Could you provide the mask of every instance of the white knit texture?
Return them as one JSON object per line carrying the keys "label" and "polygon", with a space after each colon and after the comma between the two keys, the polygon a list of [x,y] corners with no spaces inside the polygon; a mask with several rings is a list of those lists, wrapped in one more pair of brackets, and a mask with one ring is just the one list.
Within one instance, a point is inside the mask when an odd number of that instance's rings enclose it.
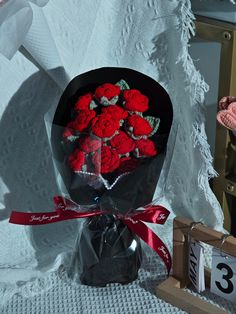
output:
{"label": "white knit texture", "polygon": [[[221,209],[215,197],[209,188],[208,179],[215,175],[205,132],[203,111],[204,95],[208,88],[200,74],[195,68],[188,51],[188,43],[190,36],[194,33],[193,18],[189,0],[169,0],[165,1],[145,0],[87,0],[50,0],[46,6],[42,9],[32,5],[35,19],[32,28],[26,38],[23,49],[10,62],[0,55],[0,113],[2,117],[0,125],[0,143],[1,149],[0,168],[2,181],[0,187],[0,299],[3,304],[2,313],[111,313],[180,313],[180,311],[157,298],[154,294],[154,286],[163,280],[165,271],[162,263],[147,250],[148,254],[138,280],[128,286],[112,285],[103,289],[72,285],[66,278],[60,266],[66,263],[68,255],[73,247],[77,232],[77,221],[69,221],[45,226],[27,227],[8,224],[7,219],[12,209],[35,212],[52,210],[52,198],[57,192],[43,117],[50,107],[56,106],[68,78],[98,67],[107,66],[129,67],[149,75],[161,83],[169,93],[173,104],[174,118],[167,149],[167,154],[155,195],[156,200],[171,211],[171,218],[178,214],[206,224],[222,231],[223,216]],[[172,219],[163,227],[152,226],[171,249]],[[221,299],[220,303],[233,313],[235,308]]]}

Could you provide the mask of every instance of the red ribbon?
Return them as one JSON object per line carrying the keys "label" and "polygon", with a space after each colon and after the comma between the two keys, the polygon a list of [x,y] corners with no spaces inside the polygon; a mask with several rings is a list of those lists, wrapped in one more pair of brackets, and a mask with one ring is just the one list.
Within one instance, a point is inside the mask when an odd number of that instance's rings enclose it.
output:
{"label": "red ribbon", "polygon": [[[117,218],[121,220],[130,230],[136,234],[145,242],[161,257],[165,264],[169,275],[171,267],[171,257],[167,248],[160,238],[142,221],[157,224],[165,224],[170,212],[164,207],[157,205],[148,205],[141,208],[135,212],[125,215],[117,215]],[[78,211],[82,208],[71,201],[60,196],[56,196],[54,199],[54,203],[56,207],[56,211],[52,212],[34,213],[19,212],[13,211],[11,214],[9,222],[11,223],[23,225],[39,225],[58,222],[71,219],[86,218],[109,213],[111,212],[103,211],[97,209],[92,211]]]}

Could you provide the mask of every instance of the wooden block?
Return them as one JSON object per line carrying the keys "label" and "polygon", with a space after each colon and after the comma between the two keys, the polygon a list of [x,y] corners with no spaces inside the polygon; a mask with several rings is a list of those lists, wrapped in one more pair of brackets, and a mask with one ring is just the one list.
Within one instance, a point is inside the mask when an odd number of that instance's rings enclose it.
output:
{"label": "wooden block", "polygon": [[[206,226],[199,224],[190,232],[194,239],[195,239],[210,245],[219,249],[221,246],[223,233],[214,230]],[[174,232],[174,237],[175,237],[175,229],[179,230],[178,231],[178,232],[182,232],[185,237],[188,236],[190,228],[191,228],[192,221],[186,218],[176,217],[174,220],[174,226],[173,224]],[[236,239],[232,236],[228,238],[227,238],[223,246],[223,251],[231,255],[236,256]],[[179,238],[177,238],[177,242],[176,245],[177,245]],[[174,242],[176,242],[175,238],[174,238]]]}
{"label": "wooden block", "polygon": [[229,313],[224,310],[219,308],[212,304],[199,298],[180,288],[180,282],[176,279],[171,276],[169,278],[159,285],[156,289],[156,295],[161,298],[175,306],[191,314],[224,314]]}

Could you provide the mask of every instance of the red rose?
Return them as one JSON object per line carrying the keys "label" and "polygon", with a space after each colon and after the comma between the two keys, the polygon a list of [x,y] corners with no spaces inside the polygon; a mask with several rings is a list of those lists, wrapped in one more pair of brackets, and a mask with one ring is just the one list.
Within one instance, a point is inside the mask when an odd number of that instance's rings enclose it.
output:
{"label": "red rose", "polygon": [[78,149],[77,149],[69,156],[68,161],[70,168],[74,171],[80,171],[85,163],[85,153]]}
{"label": "red rose", "polygon": [[119,134],[114,136],[110,141],[110,143],[116,150],[118,154],[125,154],[131,152],[135,147],[134,141],[124,132],[123,131],[119,131]]}
{"label": "red rose", "polygon": [[132,111],[144,112],[145,111],[148,109],[148,97],[144,95],[138,90],[134,89],[129,89],[131,90],[126,90],[123,92],[124,106],[127,110]]}
{"label": "red rose", "polygon": [[101,148],[102,143],[101,140],[99,140],[95,138],[89,136],[85,136],[87,137],[84,137],[79,140],[80,148],[83,151],[87,153],[94,152],[100,148]]}
{"label": "red rose", "polygon": [[119,169],[118,169],[120,173],[130,172],[137,168],[140,162],[138,159],[130,157],[124,157],[120,159],[120,164]]}
{"label": "red rose", "polygon": [[102,109],[102,113],[107,113],[111,115],[112,115],[113,118],[119,120],[123,120],[127,118],[128,116],[128,112],[121,107],[120,107],[116,105],[110,105],[106,107],[103,107]]}
{"label": "red rose", "polygon": [[113,136],[116,131],[120,128],[120,125],[118,120],[114,120],[113,118],[110,114],[102,113],[100,116],[96,117],[92,120],[92,130],[93,134],[101,138],[108,138]]}
{"label": "red rose", "polygon": [[158,153],[156,148],[154,142],[149,139],[143,139],[136,141],[136,146],[139,152],[139,155],[142,156],[146,156],[151,157],[157,155],[157,153]]}
{"label": "red rose", "polygon": [[105,97],[109,100],[116,96],[118,96],[120,93],[120,87],[110,83],[106,83],[96,88],[95,93],[95,97],[98,99],[102,99],[100,98]]}
{"label": "red rose", "polygon": [[140,136],[149,135],[153,130],[149,122],[140,116],[138,115],[134,114],[130,116],[126,119],[126,121],[127,125],[130,132],[134,134],[134,136]]}
{"label": "red rose", "polygon": [[77,101],[74,108],[76,111],[81,110],[86,110],[90,109],[89,106],[93,99],[92,98],[92,93],[87,93],[87,94],[80,96]]}
{"label": "red rose", "polygon": [[96,115],[95,111],[93,110],[81,110],[76,117],[76,118],[71,124],[71,128],[72,128],[77,131],[81,132],[85,130],[89,125],[91,121]]}
{"label": "red rose", "polygon": [[92,161],[94,165],[97,172],[104,173],[110,173],[117,169],[119,167],[120,163],[120,161],[118,153],[113,149],[107,146],[102,146],[101,151],[96,151],[92,157]]}

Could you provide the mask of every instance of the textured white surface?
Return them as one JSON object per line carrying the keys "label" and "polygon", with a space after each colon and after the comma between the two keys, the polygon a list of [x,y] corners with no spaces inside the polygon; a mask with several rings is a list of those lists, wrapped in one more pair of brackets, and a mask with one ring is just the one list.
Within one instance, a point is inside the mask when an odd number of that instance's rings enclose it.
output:
{"label": "textured white surface", "polygon": [[[85,0],[52,0],[43,8],[44,18],[40,8],[32,6],[35,18],[33,26],[26,38],[23,51],[30,59],[18,52],[10,62],[0,55],[0,110],[2,117],[0,124],[0,145],[1,149],[0,168],[2,179],[0,201],[0,273],[1,277],[0,292],[4,313],[107,313],[112,310],[116,313],[174,313],[179,311],[156,298],[153,294],[154,285],[163,279],[164,270],[157,259],[151,260],[145,264],[154,272],[141,271],[139,280],[128,286],[115,285],[101,290],[82,286],[76,287],[61,277],[58,267],[66,260],[66,255],[60,252],[71,252],[76,237],[77,225],[76,221],[27,228],[8,224],[7,219],[11,210],[33,211],[52,210],[52,196],[57,192],[43,118],[49,108],[56,105],[67,79],[63,67],[70,78],[85,71],[103,66],[114,66],[129,67],[142,72],[156,79],[167,89],[173,103],[174,119],[168,145],[167,155],[155,197],[172,212],[172,218],[176,215],[183,215],[202,222],[221,230],[223,219],[220,207],[208,185],[208,178],[215,174],[211,164],[211,157],[206,139],[201,105],[204,99],[204,93],[207,87],[201,76],[194,67],[187,49],[189,34],[192,28],[190,2],[186,0],[157,1],[153,0],[117,1]],[[171,218],[164,227],[155,228],[170,248],[172,224]],[[48,24],[41,28],[42,20]],[[41,280],[32,278],[44,276]],[[50,29],[50,34],[45,30]]]}
{"label": "textured white surface", "polygon": [[[143,268],[139,272],[139,278],[131,284],[123,286],[116,284],[112,284],[104,288],[96,288],[85,286],[80,286],[73,284],[69,281],[63,268],[59,268],[59,270],[50,274],[42,281],[38,280],[36,283],[23,286],[20,294],[15,295],[1,308],[1,314],[20,314],[57,313],[62,314],[66,313],[99,314],[107,314],[111,313],[121,314],[125,313],[129,314],[144,313],[150,314],[163,313],[185,313],[185,312],[158,298],[155,294],[155,289],[157,285],[166,279],[165,267],[155,255],[149,255],[144,258]],[[236,313],[236,306],[225,300],[212,294],[207,290],[200,295],[193,291],[187,290],[196,296],[224,309],[229,313]],[[207,254],[209,257],[210,251]]]}
{"label": "textured white surface", "polygon": [[[33,19],[33,12],[31,8],[28,0],[1,0],[0,3],[0,52],[6,57],[10,59],[12,58],[22,44],[31,26]],[[49,0],[29,0],[39,6],[44,6]]]}

